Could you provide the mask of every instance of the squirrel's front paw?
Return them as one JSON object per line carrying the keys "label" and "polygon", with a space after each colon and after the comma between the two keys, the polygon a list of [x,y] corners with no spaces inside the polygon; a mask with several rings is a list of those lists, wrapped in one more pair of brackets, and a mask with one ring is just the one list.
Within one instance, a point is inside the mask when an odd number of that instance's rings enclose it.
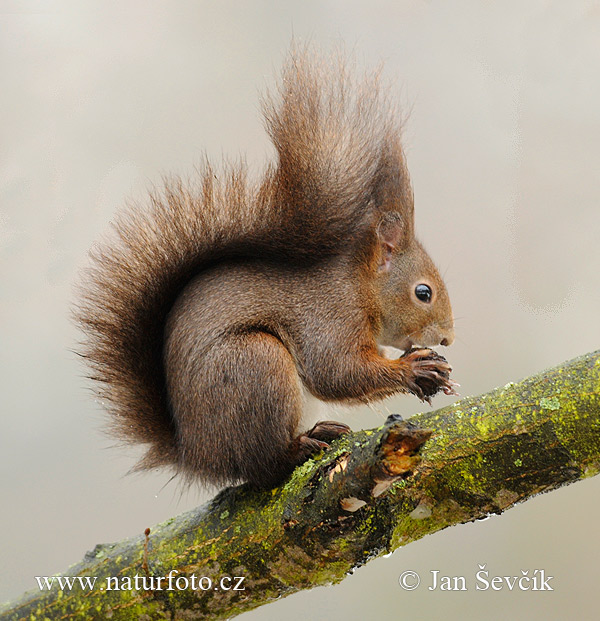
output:
{"label": "squirrel's front paw", "polygon": [[456,395],[455,388],[458,384],[450,380],[451,367],[443,356],[430,349],[413,349],[406,351],[400,359],[409,366],[409,373],[407,378],[406,387],[408,391],[427,403],[431,404],[431,397],[441,391],[449,395]]}

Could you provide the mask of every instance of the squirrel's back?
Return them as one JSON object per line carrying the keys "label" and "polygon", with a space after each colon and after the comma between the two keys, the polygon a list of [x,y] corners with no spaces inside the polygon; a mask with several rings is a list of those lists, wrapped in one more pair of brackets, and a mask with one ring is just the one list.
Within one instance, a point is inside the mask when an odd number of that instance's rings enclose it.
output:
{"label": "squirrel's back", "polygon": [[266,127],[276,149],[277,158],[259,183],[248,182],[245,165],[224,165],[218,170],[205,162],[193,184],[171,178],[161,191],[154,191],[145,205],[130,205],[114,220],[112,236],[92,252],[93,263],[86,276],[76,317],[88,337],[82,352],[90,364],[100,397],[109,403],[114,431],[123,440],[150,445],[139,469],[176,463],[175,430],[167,396],[163,358],[165,321],[180,292],[198,273],[220,262],[255,258],[300,265],[312,264],[342,252],[361,251],[385,211],[400,212],[412,223],[412,195],[400,142],[399,116],[374,78],[356,81],[342,60],[326,61],[306,51],[291,51],[276,93],[264,97],[263,108]]}

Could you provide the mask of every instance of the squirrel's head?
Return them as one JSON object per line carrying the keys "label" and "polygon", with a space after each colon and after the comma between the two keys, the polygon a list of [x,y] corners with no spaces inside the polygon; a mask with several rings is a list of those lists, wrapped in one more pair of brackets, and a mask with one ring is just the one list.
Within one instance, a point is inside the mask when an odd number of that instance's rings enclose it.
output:
{"label": "squirrel's head", "polygon": [[384,216],[377,229],[378,252],[377,257],[377,280],[381,312],[381,332],[378,340],[380,344],[406,350],[414,346],[432,347],[438,345],[449,346],[454,340],[454,323],[450,301],[445,285],[436,267],[422,246],[415,238],[411,219],[396,212],[389,212]]}

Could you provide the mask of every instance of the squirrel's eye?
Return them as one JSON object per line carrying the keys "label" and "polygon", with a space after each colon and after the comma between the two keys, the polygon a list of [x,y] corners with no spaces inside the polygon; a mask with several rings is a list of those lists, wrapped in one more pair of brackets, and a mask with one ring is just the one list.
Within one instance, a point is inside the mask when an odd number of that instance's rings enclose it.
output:
{"label": "squirrel's eye", "polygon": [[415,288],[415,294],[418,299],[423,302],[428,303],[432,300],[432,290],[428,285],[424,284],[418,284]]}

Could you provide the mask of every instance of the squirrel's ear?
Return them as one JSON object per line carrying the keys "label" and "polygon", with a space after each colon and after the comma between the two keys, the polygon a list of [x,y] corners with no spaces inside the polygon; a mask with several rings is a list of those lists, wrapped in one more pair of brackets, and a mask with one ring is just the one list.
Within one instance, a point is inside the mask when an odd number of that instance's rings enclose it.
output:
{"label": "squirrel's ear", "polygon": [[377,232],[381,252],[378,270],[381,272],[386,272],[390,270],[393,251],[402,250],[407,238],[407,224],[404,218],[397,212],[388,212],[383,217],[378,227]]}

